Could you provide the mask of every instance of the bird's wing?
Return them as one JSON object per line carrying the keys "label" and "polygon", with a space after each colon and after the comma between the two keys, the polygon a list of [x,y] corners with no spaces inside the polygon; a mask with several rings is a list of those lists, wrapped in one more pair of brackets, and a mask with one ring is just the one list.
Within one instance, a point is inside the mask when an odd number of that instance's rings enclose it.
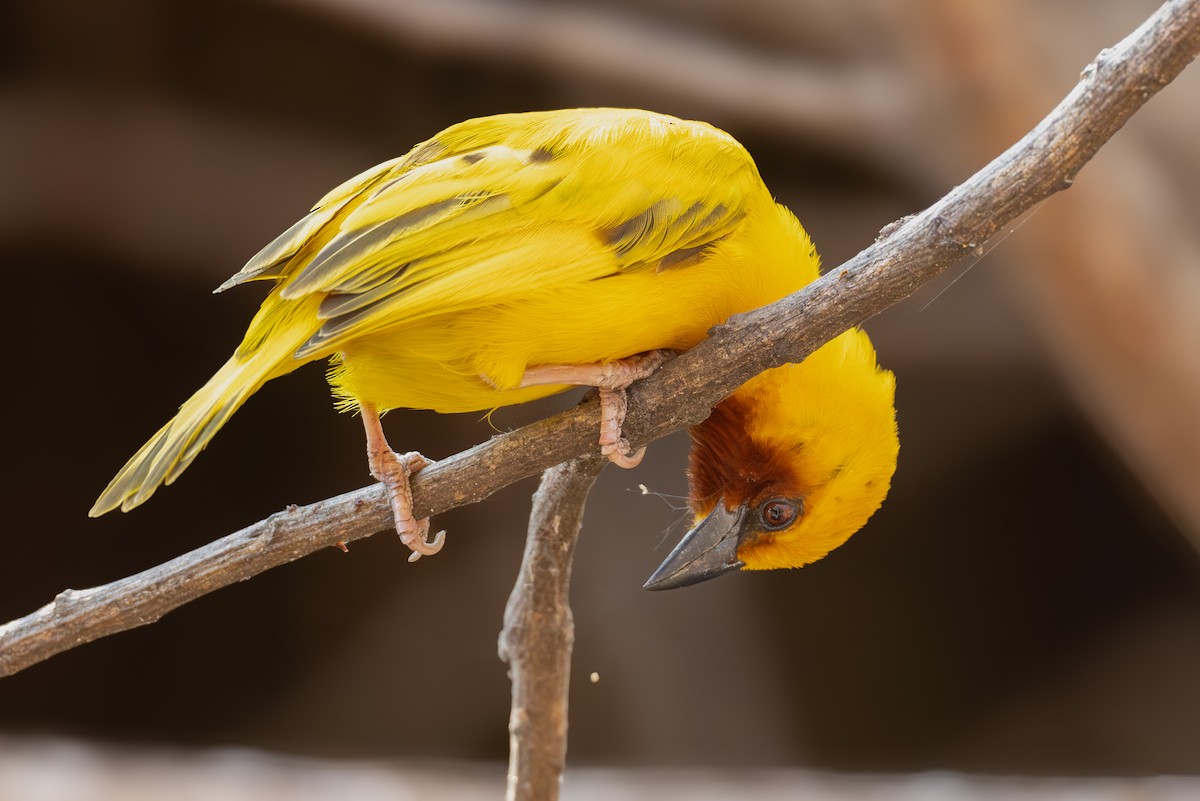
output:
{"label": "bird's wing", "polygon": [[307,216],[259,254],[226,285],[267,277],[276,278],[280,299],[293,300],[320,293],[320,328],[295,355],[300,358],[338,350],[342,343],[400,322],[412,322],[425,316],[498,303],[554,285],[592,280],[626,271],[682,268],[702,256],[704,247],[732,232],[744,218],[751,195],[766,193],[749,156],[731,137],[709,126],[641,112],[594,109],[481,118],[456,125],[397,160],[375,168],[334,190]]}

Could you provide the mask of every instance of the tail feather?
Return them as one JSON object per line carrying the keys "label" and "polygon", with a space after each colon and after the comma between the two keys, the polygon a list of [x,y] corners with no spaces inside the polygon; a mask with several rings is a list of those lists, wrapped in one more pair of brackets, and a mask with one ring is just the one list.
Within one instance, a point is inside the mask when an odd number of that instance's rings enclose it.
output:
{"label": "tail feather", "polygon": [[245,400],[273,375],[276,365],[274,359],[262,358],[261,352],[248,360],[232,358],[198,391],[180,407],[179,413],[156,433],[125,465],[112,480],[89,511],[89,516],[96,517],[120,507],[122,511],[128,511],[146,501],[160,485],[169,485],[182,473]]}

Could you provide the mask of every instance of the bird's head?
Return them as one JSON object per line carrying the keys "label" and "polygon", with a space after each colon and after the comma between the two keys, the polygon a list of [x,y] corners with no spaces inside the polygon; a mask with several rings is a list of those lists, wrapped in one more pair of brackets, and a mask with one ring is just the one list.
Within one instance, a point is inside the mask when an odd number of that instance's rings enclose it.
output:
{"label": "bird's head", "polygon": [[697,522],[646,584],[647,589],[668,589],[695,583],[739,567],[752,570],[802,566],[820,559],[860,529],[885,499],[896,466],[898,447],[894,405],[894,375],[877,366],[874,350],[866,334],[856,329],[838,336],[800,364],[771,369],[745,384],[691,431],[693,442],[689,468],[690,502]]}

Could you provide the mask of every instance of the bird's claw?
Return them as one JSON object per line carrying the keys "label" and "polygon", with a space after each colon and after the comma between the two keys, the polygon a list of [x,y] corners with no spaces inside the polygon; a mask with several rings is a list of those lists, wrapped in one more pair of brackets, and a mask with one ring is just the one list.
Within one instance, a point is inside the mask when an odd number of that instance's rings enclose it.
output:
{"label": "bird's claw", "polygon": [[416,520],[412,513],[412,494],[410,480],[412,475],[434,462],[416,451],[398,454],[386,447],[382,452],[372,452],[370,456],[371,474],[385,485],[395,521],[395,527],[402,543],[412,551],[407,561],[414,562],[422,557],[437,554],[444,547],[446,531],[440,531],[429,541],[428,536],[430,525],[429,517]]}
{"label": "bird's claw", "polygon": [[418,452],[412,451],[402,455],[394,454],[397,464],[401,468],[404,479],[404,487],[398,488],[402,493],[402,505],[398,506],[393,494],[393,508],[397,531],[402,543],[412,551],[408,558],[409,563],[415,562],[423,556],[430,556],[439,552],[444,545],[446,533],[444,530],[437,533],[432,540],[427,539],[431,522],[428,517],[417,520],[412,515],[412,495],[410,481],[412,475],[434,462]]}
{"label": "bird's claw", "polygon": [[446,534],[444,530],[438,532],[432,540],[428,540],[429,518],[425,518],[417,522],[417,529],[410,529],[400,534],[401,541],[413,551],[408,558],[409,563],[417,562],[422,556],[429,556],[438,553],[444,545]]}
{"label": "bird's claw", "polygon": [[609,459],[615,465],[627,469],[635,467],[642,461],[646,447],[634,451],[627,439],[620,435],[627,408],[627,397],[624,389],[613,390],[601,388],[600,393],[601,410],[600,445],[601,454]]}
{"label": "bird's claw", "polygon": [[604,390],[624,390],[637,381],[650,376],[666,361],[676,355],[675,351],[659,349],[633,355],[624,359],[603,363],[598,366],[600,377],[595,383],[598,388]]}
{"label": "bird's claw", "polygon": [[646,455],[646,445],[633,451],[628,439],[623,438],[615,445],[609,445],[601,446],[600,451],[601,456],[605,456],[614,464],[627,470],[634,468],[642,463],[642,457]]}
{"label": "bird's claw", "polygon": [[402,464],[408,477],[431,465],[435,462],[416,451],[411,451],[401,455],[397,453],[396,457]]}
{"label": "bird's claw", "polygon": [[[666,361],[675,355],[675,351],[660,349],[637,354],[626,358],[594,364],[574,365],[549,364],[527,367],[519,386],[526,387],[553,384],[577,384],[595,386],[599,391],[601,415],[599,444],[602,454],[618,467],[631,468],[640,464],[645,451],[644,447],[634,452],[627,440],[621,435],[628,404],[626,390],[632,383],[650,375]],[[482,376],[487,383],[492,383],[487,376]]]}

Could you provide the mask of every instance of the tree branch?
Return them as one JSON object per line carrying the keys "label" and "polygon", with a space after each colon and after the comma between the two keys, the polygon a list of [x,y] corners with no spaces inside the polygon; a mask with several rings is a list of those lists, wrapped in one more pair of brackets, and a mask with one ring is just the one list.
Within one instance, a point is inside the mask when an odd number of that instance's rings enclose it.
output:
{"label": "tree branch", "polygon": [[568,599],[573,553],[583,518],[583,508],[590,489],[606,462],[595,454],[547,469],[533,500],[526,546],[520,570],[504,614],[504,626],[499,639],[499,657],[511,666],[512,700],[510,719],[510,758],[507,800],[557,799],[565,763],[567,741],[569,673],[575,629]]}
{"label": "tree branch", "polygon": [[[706,340],[631,389],[625,432],[635,447],[705,419],[709,410],[751,376],[787,362],[799,361],[829,339],[913,293],[920,285],[967,257],[1005,225],[1043,199],[1070,186],[1077,172],[1149,98],[1177,76],[1200,51],[1200,0],[1171,0],[1121,43],[1100,53],[1068,96],[1026,136],[930,208],[887,228],[874,244],[806,288],[768,307],[730,319]],[[352,541],[390,527],[389,511],[379,485],[303,507],[289,509],[146,572],[86,591],[65,591],[43,609],[0,627],[0,675],[9,675],[76,645],[151,622],[194,598],[341,541]],[[594,450],[598,407],[594,402],[490,440],[422,471],[414,482],[416,515],[435,514],[482,499],[515,481]]]}

